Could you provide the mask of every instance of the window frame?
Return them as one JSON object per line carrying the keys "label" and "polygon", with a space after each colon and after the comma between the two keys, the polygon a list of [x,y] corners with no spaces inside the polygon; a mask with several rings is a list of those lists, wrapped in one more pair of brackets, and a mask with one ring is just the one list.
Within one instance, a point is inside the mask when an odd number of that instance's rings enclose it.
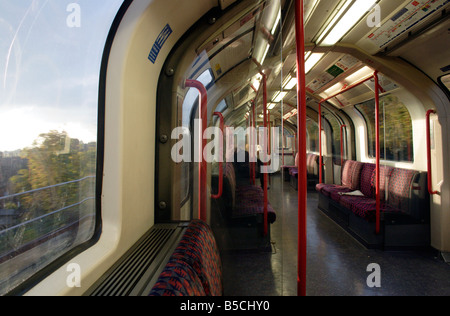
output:
{"label": "window frame", "polygon": [[[406,105],[402,103],[408,113],[411,120],[411,142],[412,146],[411,151],[411,160],[396,160],[388,159],[386,153],[386,142],[384,140],[386,137],[385,131],[380,130],[380,144],[381,142],[381,138],[384,137],[383,142],[385,143],[384,150],[381,147],[380,152],[380,156],[383,161],[391,162],[396,163],[407,163],[411,164],[415,163],[414,142],[414,128],[410,111]],[[361,109],[357,107],[371,102],[375,103],[375,99],[371,98],[363,102],[360,102],[352,107],[360,114],[364,121],[366,130],[367,131],[366,142],[367,157],[371,159],[377,158],[371,153],[376,151],[371,147],[371,138],[368,119]],[[384,98],[394,94],[391,93],[387,93],[380,96],[380,105],[383,101],[383,97]],[[381,106],[380,107],[380,111],[382,111]],[[381,113],[380,113],[380,115],[386,115]],[[394,96],[398,98],[395,94]],[[375,124],[372,125],[375,127]],[[375,138],[375,134],[373,137]],[[374,121],[375,123],[375,116]]]}
{"label": "window frame", "polygon": [[13,289],[8,292],[5,296],[22,296],[45,279],[76,257],[98,243],[102,234],[102,201],[103,181],[105,148],[105,124],[106,102],[106,82],[108,63],[114,39],[116,35],[121,22],[133,0],[124,0],[113,19],[106,38],[103,52],[101,52],[101,59],[100,68],[98,76],[99,84],[98,88],[97,117],[97,144],[96,167],[95,192],[95,219],[94,232],[92,238],[68,251],[62,254],[56,259],[50,263]]}

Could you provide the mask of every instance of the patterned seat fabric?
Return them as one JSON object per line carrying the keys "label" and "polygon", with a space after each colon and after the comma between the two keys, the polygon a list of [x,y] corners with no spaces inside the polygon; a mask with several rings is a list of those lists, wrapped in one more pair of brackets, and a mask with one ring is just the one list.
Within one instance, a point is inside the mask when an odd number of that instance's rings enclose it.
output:
{"label": "patterned seat fabric", "polygon": [[220,296],[223,294],[222,278],[222,266],[220,256],[216,242],[210,227],[204,221],[196,220],[191,222],[163,272],[151,292],[149,296]]}
{"label": "patterned seat fabric", "polygon": [[[374,221],[376,214],[376,167],[374,164],[351,161],[346,161],[342,170],[342,186],[337,185],[317,184],[316,190],[331,199],[348,209],[357,215],[369,221]],[[420,174],[418,171],[389,167],[385,166],[381,166],[380,171],[380,192],[381,212],[404,213],[413,215],[411,209],[413,207],[412,196],[412,190],[414,190],[414,179],[418,178]],[[363,197],[342,195],[342,193],[347,193],[359,190],[365,195]]]}
{"label": "patterned seat fabric", "polygon": [[166,266],[152,290],[149,296],[206,296],[206,294],[201,281],[191,266],[185,262],[176,258],[172,258]]}
{"label": "patterned seat fabric", "polygon": [[[264,214],[264,192],[262,188],[258,186],[248,185],[248,178],[243,181],[239,181],[236,177],[235,169],[232,163],[227,163],[225,167],[224,177],[226,181],[224,183],[224,198],[229,212],[228,216],[232,219],[241,219],[247,217],[253,217],[257,215]],[[276,213],[269,201],[268,206],[268,220],[272,225],[276,220]],[[227,201],[231,199],[233,202]]]}
{"label": "patterned seat fabric", "polygon": [[390,177],[389,185],[388,204],[393,207],[398,209],[404,212],[409,212],[410,204],[411,189],[413,184],[413,179],[420,173],[413,170],[398,169],[394,169]]}
{"label": "patterned seat fabric", "polygon": [[179,245],[175,251],[173,257],[186,262],[192,267],[202,282],[205,292],[207,296],[221,296],[223,291],[222,286],[222,266],[219,251],[215,239],[211,230],[203,221],[195,220],[188,227]]}

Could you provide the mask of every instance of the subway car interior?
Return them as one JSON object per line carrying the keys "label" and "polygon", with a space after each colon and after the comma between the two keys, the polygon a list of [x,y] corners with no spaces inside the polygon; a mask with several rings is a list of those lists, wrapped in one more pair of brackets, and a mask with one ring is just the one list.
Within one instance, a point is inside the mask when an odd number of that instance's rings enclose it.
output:
{"label": "subway car interior", "polygon": [[226,297],[327,296],[450,296],[450,0],[84,0],[10,0],[0,2],[0,118],[0,296],[222,296]]}

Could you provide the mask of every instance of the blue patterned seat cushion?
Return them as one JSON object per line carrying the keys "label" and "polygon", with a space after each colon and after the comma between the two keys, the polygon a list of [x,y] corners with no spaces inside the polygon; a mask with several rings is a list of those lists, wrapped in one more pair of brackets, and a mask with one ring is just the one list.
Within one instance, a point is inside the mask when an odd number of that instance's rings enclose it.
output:
{"label": "blue patterned seat cushion", "polygon": [[190,265],[184,261],[173,257],[166,266],[152,290],[149,296],[206,296],[206,294],[200,279]]}
{"label": "blue patterned seat cushion", "polygon": [[173,257],[185,262],[192,267],[200,279],[204,289],[206,296],[220,296],[223,294],[222,275],[222,265],[216,241],[210,228],[207,224],[200,220],[196,220],[191,222],[173,255]]}
{"label": "blue patterned seat cushion", "polygon": [[222,267],[220,256],[216,242],[210,227],[202,221],[198,220],[194,220],[189,225],[178,246],[175,250],[164,270],[152,290],[149,296],[219,296],[223,295]]}

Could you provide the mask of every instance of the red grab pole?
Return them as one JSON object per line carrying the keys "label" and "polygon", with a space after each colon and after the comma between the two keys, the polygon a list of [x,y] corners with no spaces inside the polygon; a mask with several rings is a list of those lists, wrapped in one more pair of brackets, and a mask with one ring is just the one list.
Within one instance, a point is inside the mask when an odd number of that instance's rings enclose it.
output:
{"label": "red grab pole", "polygon": [[211,198],[216,199],[218,199],[222,197],[223,193],[223,178],[224,174],[223,169],[223,151],[224,144],[223,137],[225,128],[224,123],[224,118],[221,112],[216,112],[215,111],[214,116],[218,116],[220,120],[220,128],[222,132],[222,136],[220,140],[220,157],[221,157],[219,161],[219,190],[217,194],[216,195],[212,195]]}
{"label": "red grab pole", "polygon": [[207,118],[208,112],[207,105],[208,101],[207,96],[207,91],[203,84],[200,81],[187,79],[185,83],[185,87],[194,88],[198,90],[200,94],[199,118],[201,121],[201,138],[199,170],[199,190],[198,194],[199,212],[199,216],[201,220],[206,221],[207,219],[207,193],[206,195],[207,187],[207,162],[203,156],[204,150],[207,145],[207,140],[202,136],[207,128]]}
{"label": "red grab pole", "polygon": [[437,191],[433,191],[432,178],[432,172],[431,151],[431,134],[430,127],[431,129],[430,118],[431,114],[437,114],[436,110],[429,110],[426,115],[427,145],[427,168],[428,186],[428,190],[430,195],[435,195],[440,193]]}
{"label": "red grab pole", "polygon": [[318,110],[319,112],[318,116],[319,118],[319,183],[322,184],[323,182],[323,161],[322,142],[322,104],[320,101]]}
{"label": "red grab pole", "polygon": [[379,114],[380,108],[379,110],[380,104],[380,88],[378,75],[378,71],[375,71],[373,77],[375,81],[375,117],[376,139],[376,234],[380,233],[381,226],[380,224],[381,218],[380,183],[380,171],[381,173],[380,164],[380,153],[381,155],[380,146],[380,119]]}
{"label": "red grab pole", "polygon": [[[254,146],[252,151],[253,155],[253,160],[255,161],[257,155],[256,152],[257,135],[256,130],[256,123],[257,125],[256,118],[256,106],[255,101],[253,101],[252,106],[253,127],[252,132],[252,138],[253,146]],[[256,162],[252,162],[252,177],[253,185],[256,185]]]}
{"label": "red grab pole", "polygon": [[297,56],[297,77],[298,81],[297,90],[298,102],[297,131],[299,144],[298,149],[299,159],[298,174],[298,266],[297,287],[299,296],[306,296],[307,253],[307,194],[306,145],[306,98],[305,59],[304,15],[304,0],[295,0],[295,7],[296,36]]}
{"label": "red grab pole", "polygon": [[[268,144],[268,140],[267,129],[268,125],[267,102],[267,76],[263,73],[263,100],[264,122],[264,139],[263,144],[264,142],[264,146],[263,151],[265,156],[267,153],[267,145],[270,149],[270,144]],[[267,170],[264,174],[264,236],[268,236],[268,175]],[[267,162],[263,164],[267,167]]]}

